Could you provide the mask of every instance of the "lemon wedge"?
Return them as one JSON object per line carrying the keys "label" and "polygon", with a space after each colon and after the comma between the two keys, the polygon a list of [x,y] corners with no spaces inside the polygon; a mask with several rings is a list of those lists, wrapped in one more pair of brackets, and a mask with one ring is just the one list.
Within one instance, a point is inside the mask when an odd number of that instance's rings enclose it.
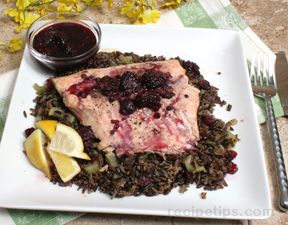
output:
{"label": "lemon wedge", "polygon": [[25,140],[24,144],[24,148],[27,155],[27,156],[32,164],[37,168],[43,171],[49,179],[51,179],[51,175],[47,156],[46,156],[43,145],[44,145],[44,139],[45,141],[44,134],[38,129],[37,129]]}
{"label": "lemon wedge", "polygon": [[65,182],[66,182],[70,180],[81,171],[81,169],[76,160],[68,156],[61,153],[56,152],[52,151],[48,151],[49,154],[52,160],[61,179]]}
{"label": "lemon wedge", "polygon": [[51,140],[55,133],[57,122],[58,121],[52,120],[43,120],[39,121],[35,123],[36,127],[43,131],[47,136],[50,140]]}
{"label": "lemon wedge", "polygon": [[84,147],[82,139],[80,135],[72,128],[63,124],[57,123],[56,128],[55,134],[53,136],[51,140],[51,143],[49,144],[47,149],[50,151],[58,152],[68,156],[79,158],[83,159],[90,160],[90,158],[84,151]]}

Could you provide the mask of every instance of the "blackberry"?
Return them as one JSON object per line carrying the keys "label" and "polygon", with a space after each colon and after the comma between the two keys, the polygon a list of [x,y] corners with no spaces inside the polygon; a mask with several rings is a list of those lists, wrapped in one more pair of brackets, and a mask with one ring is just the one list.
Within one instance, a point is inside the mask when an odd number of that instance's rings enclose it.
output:
{"label": "blackberry", "polygon": [[156,92],[153,92],[158,94],[156,95],[160,95],[162,98],[171,99],[175,94],[173,92],[172,88],[168,86],[166,87],[164,87],[160,89],[160,88],[154,91]]}
{"label": "blackberry", "polygon": [[123,92],[131,93],[135,92],[135,91],[139,86],[139,82],[138,78],[136,74],[131,72],[124,72],[121,77],[120,81],[120,85],[119,87],[120,91],[125,91]]}
{"label": "blackberry", "polygon": [[121,100],[120,103],[120,113],[124,115],[129,115],[135,112],[136,110],[136,108],[133,102],[134,101],[132,101],[129,99],[123,99],[125,100]]}
{"label": "blackberry", "polygon": [[108,97],[114,93],[112,92],[117,92],[119,88],[119,83],[120,83],[119,79],[113,77],[107,76],[104,77],[98,80],[97,85],[97,89],[99,89],[101,93],[102,94]]}
{"label": "blackberry", "polygon": [[145,94],[143,95],[138,95],[135,99],[135,105],[139,108],[145,108],[145,107],[150,109],[154,111],[158,111],[159,110],[161,106],[160,101],[161,100],[159,96],[157,95],[149,94]]}
{"label": "blackberry", "polygon": [[166,86],[167,84],[167,78],[164,74],[160,73],[155,73],[147,72],[142,75],[142,82],[141,82],[143,86],[144,86],[148,89],[154,89]]}

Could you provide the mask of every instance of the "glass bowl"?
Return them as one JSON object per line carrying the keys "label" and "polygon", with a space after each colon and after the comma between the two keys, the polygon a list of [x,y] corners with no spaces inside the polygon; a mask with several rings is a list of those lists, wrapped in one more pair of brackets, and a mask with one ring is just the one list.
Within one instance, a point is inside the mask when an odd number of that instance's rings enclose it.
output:
{"label": "glass bowl", "polygon": [[[69,68],[70,69],[74,67],[78,66],[86,62],[88,58],[97,53],[99,49],[101,40],[101,30],[99,24],[95,21],[91,19],[87,16],[79,13],[73,12],[53,12],[45,15],[39,18],[32,24],[27,33],[27,41],[30,53],[36,60],[46,67],[54,71],[62,71]],[[38,34],[46,28],[52,26],[56,24],[60,24],[63,23],[73,23],[84,27],[89,29],[95,36],[96,41],[91,48],[84,52],[82,52],[73,56],[67,56],[57,57],[45,54],[45,52],[40,52],[35,49],[33,45],[35,37]],[[62,31],[65,32],[65,30]]]}

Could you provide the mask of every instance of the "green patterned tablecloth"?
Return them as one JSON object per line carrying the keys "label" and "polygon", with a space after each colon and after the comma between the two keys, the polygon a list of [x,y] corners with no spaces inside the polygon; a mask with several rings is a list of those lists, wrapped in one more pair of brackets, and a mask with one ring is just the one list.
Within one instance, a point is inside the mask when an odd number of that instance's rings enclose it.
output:
{"label": "green patterned tablecloth", "polygon": [[[181,7],[162,16],[158,24],[159,25],[206,28],[225,29],[229,29],[238,30],[241,34],[245,49],[248,63],[255,54],[262,53],[268,56],[272,63],[275,61],[275,56],[271,50],[262,42],[248,26],[228,0],[194,0],[193,2],[187,3]],[[49,212],[0,209],[0,224],[3,225],[50,225],[58,225],[63,224],[82,215],[79,213],[69,213]],[[0,76],[0,138],[2,134],[8,107],[15,79],[17,74],[17,70],[6,73]],[[265,122],[265,117],[264,106],[261,99],[255,99],[259,122]],[[273,104],[276,116],[283,116],[283,110],[280,104],[279,97],[275,96],[273,99]]]}

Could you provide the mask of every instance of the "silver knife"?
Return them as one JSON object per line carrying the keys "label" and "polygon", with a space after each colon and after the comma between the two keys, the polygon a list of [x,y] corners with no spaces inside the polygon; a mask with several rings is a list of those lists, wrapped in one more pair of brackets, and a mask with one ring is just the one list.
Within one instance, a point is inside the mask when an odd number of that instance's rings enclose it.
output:
{"label": "silver knife", "polygon": [[285,117],[286,116],[288,116],[288,66],[287,59],[285,53],[286,52],[281,51],[276,54],[275,72],[276,76],[277,87],[281,103],[284,110]]}

